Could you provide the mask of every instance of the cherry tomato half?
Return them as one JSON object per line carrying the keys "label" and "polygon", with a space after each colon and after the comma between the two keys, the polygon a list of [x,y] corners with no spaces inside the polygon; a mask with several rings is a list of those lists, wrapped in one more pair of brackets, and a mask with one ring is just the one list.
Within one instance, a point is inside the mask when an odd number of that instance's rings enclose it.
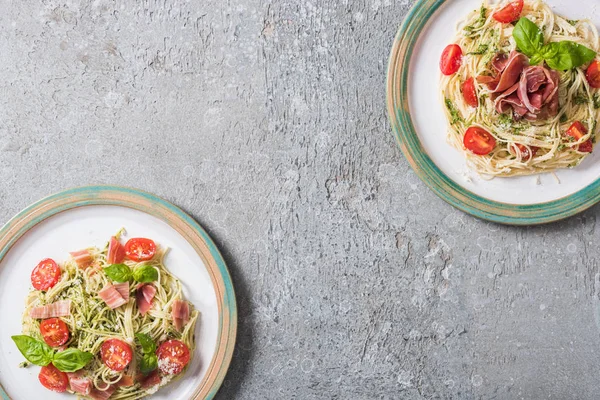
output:
{"label": "cherry tomato half", "polygon": [[68,386],[69,381],[67,374],[59,370],[52,364],[48,364],[47,366],[43,366],[38,376],[39,380],[43,386],[50,390],[57,392],[65,392]]}
{"label": "cherry tomato half", "polygon": [[464,140],[464,146],[473,153],[477,155],[486,155],[493,151],[496,144],[495,138],[488,132],[482,128],[474,126],[467,129],[465,133]]}
{"label": "cherry tomato half", "polygon": [[104,341],[101,347],[101,357],[104,364],[110,369],[114,371],[123,371],[132,360],[133,355],[130,345],[119,339],[109,339]]}
{"label": "cherry tomato half", "polygon": [[458,71],[462,63],[462,50],[459,46],[455,44],[451,44],[445,48],[442,54],[440,62],[440,69],[444,75],[452,75]]}
{"label": "cherry tomato half", "polygon": [[69,339],[69,330],[67,326],[63,321],[58,318],[50,318],[43,320],[40,324],[40,332],[45,342],[50,346],[54,347],[58,347],[66,343]]}
{"label": "cherry tomato half", "polygon": [[586,72],[586,77],[590,86],[594,88],[600,88],[600,62],[598,61],[594,61],[588,68]]}
{"label": "cherry tomato half", "polygon": [[[571,125],[571,127],[567,130],[566,135],[572,137],[577,141],[579,140],[588,133],[587,129],[581,122],[577,121]],[[577,150],[581,152],[585,152],[590,153],[593,149],[593,143],[589,140],[579,145]]]}
{"label": "cherry tomato half", "polygon": [[176,374],[180,373],[190,360],[190,353],[188,347],[182,342],[178,340],[167,340],[160,345],[156,353],[158,357],[158,366],[161,372],[165,374]]}
{"label": "cherry tomato half", "polygon": [[154,256],[156,251],[156,247],[155,243],[151,239],[143,238],[131,238],[125,245],[125,253],[128,258],[134,261],[146,261],[152,259]]}
{"label": "cherry tomato half", "polygon": [[462,93],[465,101],[470,107],[477,108],[479,104],[475,84],[475,80],[472,76],[464,82],[462,86]]}
{"label": "cherry tomato half", "polygon": [[33,287],[37,290],[47,290],[55,286],[59,279],[60,279],[61,273],[60,267],[58,266],[54,260],[48,258],[41,261],[33,270],[31,276],[31,280]]}
{"label": "cherry tomato half", "polygon": [[500,10],[493,14],[493,18],[497,21],[503,23],[511,23],[518,20],[523,10],[524,4],[524,0],[515,0],[517,1],[512,1]]}
{"label": "cherry tomato half", "polygon": [[521,154],[521,157],[522,161],[527,161],[534,157],[535,157],[536,154],[538,150],[538,147],[532,146],[528,147],[522,144],[516,144],[516,146],[519,150]]}

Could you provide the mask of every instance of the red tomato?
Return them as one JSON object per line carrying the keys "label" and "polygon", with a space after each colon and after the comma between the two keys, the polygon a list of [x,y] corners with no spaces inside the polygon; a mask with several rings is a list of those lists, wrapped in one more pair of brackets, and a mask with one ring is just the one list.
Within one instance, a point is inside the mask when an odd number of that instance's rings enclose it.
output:
{"label": "red tomato", "polygon": [[493,18],[499,22],[504,23],[511,23],[518,20],[522,12],[524,5],[524,0],[517,0],[509,3],[505,7],[498,11],[493,14]]}
{"label": "red tomato", "polygon": [[125,249],[117,239],[113,236],[111,237],[107,253],[107,262],[111,264],[117,264],[122,262],[125,256]]}
{"label": "red tomato", "polygon": [[68,341],[69,337],[69,330],[66,324],[61,320],[57,318],[51,318],[43,320],[40,324],[40,332],[45,342],[49,345],[53,347],[58,347],[64,344]]}
{"label": "red tomato", "polygon": [[462,86],[462,91],[464,99],[467,104],[472,107],[477,108],[479,104],[475,84],[475,80],[472,76],[464,82]]}
{"label": "red tomato", "polygon": [[176,374],[180,373],[190,360],[190,355],[188,347],[182,342],[178,340],[168,340],[160,345],[157,351],[158,361],[158,366],[161,372],[165,374]]}
{"label": "red tomato", "polygon": [[68,386],[69,381],[67,374],[59,370],[52,364],[47,365],[42,367],[38,377],[42,385],[48,389],[57,392],[65,392]]}
{"label": "red tomato", "polygon": [[130,345],[119,339],[109,339],[104,341],[101,347],[101,357],[104,364],[110,369],[114,371],[123,371],[131,361],[133,355]]}
{"label": "red tomato", "polygon": [[462,63],[462,50],[459,46],[455,44],[451,44],[446,47],[443,52],[441,57],[440,64],[440,69],[444,75],[452,75],[458,71]]}
{"label": "red tomato", "polygon": [[[587,129],[581,122],[577,121],[571,125],[571,127],[567,130],[566,135],[572,137],[577,141],[579,140],[588,133]],[[593,149],[593,145],[591,139],[579,145],[577,150],[581,152],[586,152],[590,153]]]}
{"label": "red tomato", "polygon": [[520,150],[522,158],[523,161],[527,161],[531,158],[535,157],[536,153],[537,153],[538,147],[532,146],[527,147],[527,146],[520,144],[516,144],[516,147]]}
{"label": "red tomato", "polygon": [[588,68],[586,72],[586,76],[590,86],[594,88],[600,88],[600,62],[598,61],[594,61]]}
{"label": "red tomato", "polygon": [[464,140],[464,146],[473,153],[477,155],[486,155],[490,153],[494,148],[496,144],[495,138],[488,132],[482,128],[473,126],[467,129],[465,133]]}
{"label": "red tomato", "polygon": [[154,242],[150,239],[144,238],[131,238],[125,245],[125,253],[128,258],[134,261],[144,261],[152,259],[155,254],[156,250],[156,246]]}
{"label": "red tomato", "polygon": [[55,286],[59,279],[60,279],[61,273],[60,267],[58,266],[54,260],[48,258],[41,261],[33,270],[31,276],[31,280],[33,287],[37,290],[47,290]]}

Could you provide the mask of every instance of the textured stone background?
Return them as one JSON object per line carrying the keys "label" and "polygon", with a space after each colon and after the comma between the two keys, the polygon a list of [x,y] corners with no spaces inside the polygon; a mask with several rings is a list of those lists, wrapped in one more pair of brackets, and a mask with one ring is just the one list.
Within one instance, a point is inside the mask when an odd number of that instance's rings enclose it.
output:
{"label": "textured stone background", "polygon": [[397,28],[412,0],[323,0],[83,1],[1,1],[0,21],[0,219],[3,223],[22,208],[48,194],[73,186],[102,183],[134,186],[160,195],[189,211],[214,237],[229,264],[239,300],[239,342],[231,370],[217,399],[598,399],[600,256],[596,208],[563,223],[527,229],[495,226],[464,215],[439,200],[416,178],[394,143],[386,117],[384,91],[387,56]]}

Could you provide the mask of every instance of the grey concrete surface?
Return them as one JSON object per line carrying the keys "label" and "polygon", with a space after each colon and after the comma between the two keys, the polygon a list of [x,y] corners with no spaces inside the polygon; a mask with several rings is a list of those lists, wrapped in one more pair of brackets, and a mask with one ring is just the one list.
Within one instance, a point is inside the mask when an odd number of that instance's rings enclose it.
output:
{"label": "grey concrete surface", "polygon": [[231,368],[217,399],[596,399],[600,365],[598,207],[562,223],[532,228],[502,227],[477,220],[446,205],[419,181],[395,145],[386,116],[384,88],[387,57],[394,35],[412,0],[270,0],[2,1],[0,26],[0,219],[3,223],[25,206],[51,193],[74,186],[105,183],[138,187],[166,198],[190,212],[214,237],[229,264],[239,300],[239,341]]}

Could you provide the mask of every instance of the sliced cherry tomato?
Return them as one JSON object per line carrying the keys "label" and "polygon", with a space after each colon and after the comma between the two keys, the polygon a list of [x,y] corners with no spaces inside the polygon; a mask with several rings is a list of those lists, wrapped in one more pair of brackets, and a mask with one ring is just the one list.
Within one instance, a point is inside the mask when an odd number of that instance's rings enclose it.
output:
{"label": "sliced cherry tomato", "polygon": [[188,347],[182,342],[178,340],[168,340],[160,345],[156,353],[158,357],[158,366],[161,372],[168,375],[176,374],[180,373],[190,360],[190,353]]}
{"label": "sliced cherry tomato", "polygon": [[483,129],[479,127],[474,126],[467,129],[465,133],[464,140],[464,146],[473,153],[477,155],[486,155],[490,153],[494,148],[496,144],[496,140],[490,133]]}
{"label": "sliced cherry tomato", "polygon": [[538,150],[538,147],[532,146],[528,147],[522,144],[516,144],[521,154],[522,160],[527,161],[531,158],[535,157],[536,154]]}
{"label": "sliced cherry tomato", "polygon": [[131,238],[125,245],[125,253],[128,258],[134,261],[146,261],[152,259],[154,256],[156,251],[156,247],[155,243],[151,239],[143,238]]}
{"label": "sliced cherry tomato", "polygon": [[111,264],[118,264],[122,262],[125,257],[125,250],[121,243],[113,236],[110,240],[108,249],[107,254],[107,262]]}
{"label": "sliced cherry tomato", "polygon": [[598,61],[594,61],[588,68],[586,72],[586,75],[589,85],[594,88],[600,88],[600,62]]}
{"label": "sliced cherry tomato", "polygon": [[467,104],[472,107],[477,108],[479,104],[479,101],[477,95],[475,84],[475,80],[472,76],[464,82],[462,86],[462,91],[464,99]]}
{"label": "sliced cherry tomato", "polygon": [[65,392],[67,389],[69,381],[66,373],[59,370],[52,364],[48,364],[47,366],[43,366],[38,376],[39,380],[43,386],[50,390],[57,392]]}
{"label": "sliced cherry tomato", "polygon": [[113,371],[123,371],[131,361],[133,355],[130,345],[119,339],[109,339],[104,341],[101,347],[101,357],[104,364]]}
{"label": "sliced cherry tomato", "polygon": [[68,341],[69,337],[69,330],[67,326],[63,321],[58,318],[51,318],[43,320],[40,324],[40,332],[45,342],[49,345],[53,347],[58,347],[64,344]]}
{"label": "sliced cherry tomato", "polygon": [[37,290],[47,290],[55,286],[59,279],[60,279],[61,273],[60,267],[58,266],[54,260],[48,258],[41,261],[33,270],[31,276],[31,280],[33,287]]}
{"label": "sliced cherry tomato", "polygon": [[[584,137],[588,132],[587,128],[579,121],[575,121],[567,131],[565,135],[572,137],[577,141]],[[590,153],[593,149],[593,143],[589,140],[584,142],[579,145],[577,150],[581,152],[585,152]]]}
{"label": "sliced cherry tomato", "polygon": [[523,10],[524,4],[524,0],[515,0],[517,1],[512,1],[500,10],[493,14],[493,18],[497,21],[503,23],[510,23],[514,22],[518,20]]}
{"label": "sliced cherry tomato", "polygon": [[458,71],[462,63],[462,50],[459,46],[455,44],[451,44],[446,47],[443,52],[441,57],[440,64],[440,69],[444,75],[452,75]]}

